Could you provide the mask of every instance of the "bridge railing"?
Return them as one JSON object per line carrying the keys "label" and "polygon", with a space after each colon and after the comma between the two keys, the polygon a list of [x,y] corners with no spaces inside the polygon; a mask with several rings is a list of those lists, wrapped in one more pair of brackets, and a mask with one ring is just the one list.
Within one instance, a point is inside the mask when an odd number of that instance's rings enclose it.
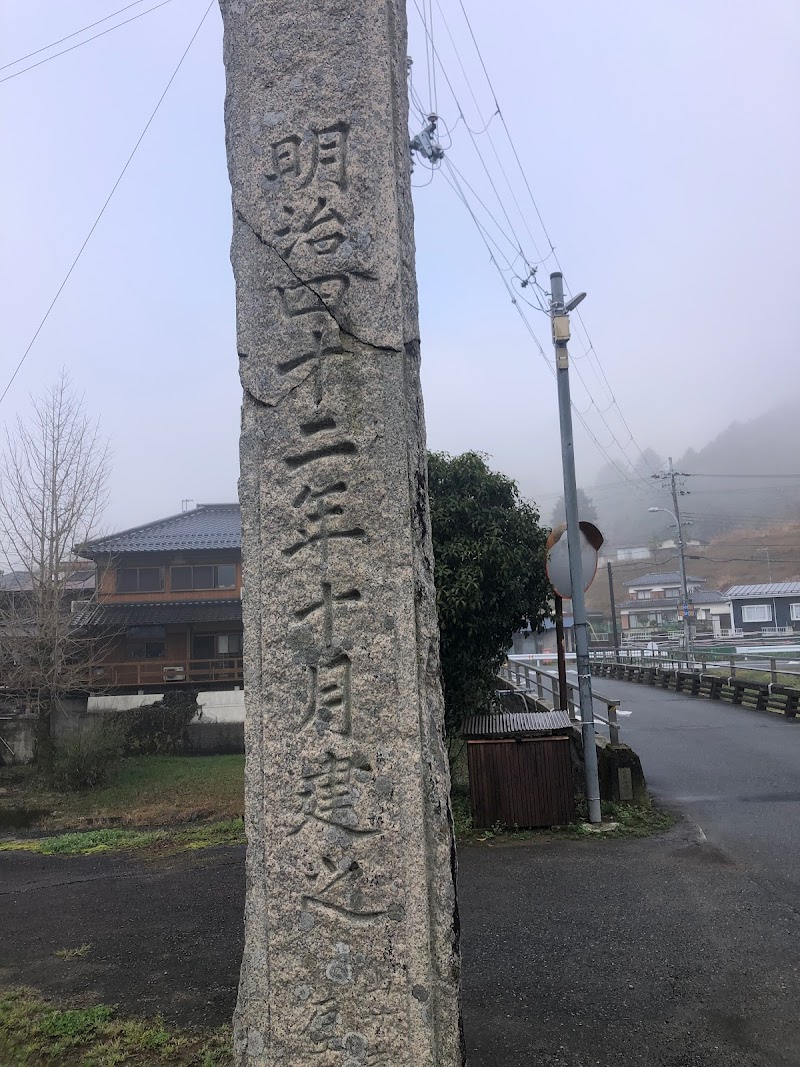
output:
{"label": "bridge railing", "polygon": [[[579,697],[578,684],[567,681],[566,692],[562,695],[557,672],[547,671],[534,663],[508,657],[499,672],[502,679],[510,684],[520,695],[530,697],[544,709],[563,709],[568,711],[571,720],[576,723],[580,722]],[[605,717],[594,708],[594,722],[603,724],[607,727],[611,744],[620,743],[620,732],[617,712],[621,702],[601,695],[593,690],[593,701],[605,706]]]}
{"label": "bridge railing", "polygon": [[800,680],[800,672],[784,670],[777,672],[775,659],[770,659],[770,668],[741,667],[742,657],[732,657],[714,662],[706,660],[689,664],[684,661],[653,654],[637,657],[609,654],[596,650],[590,654],[591,674],[651,685],[690,695],[725,701],[757,710],[777,712],[788,718],[795,718],[800,708],[800,685],[784,684],[781,680],[785,674],[793,684],[795,676]]}
{"label": "bridge railing", "polygon": [[[727,654],[715,654],[713,650],[705,649],[698,651],[691,662],[682,653],[671,650],[621,649],[619,651],[609,650],[590,650],[590,658],[594,660],[613,661],[623,664],[651,664],[670,669],[693,670],[702,673],[727,673],[727,677],[737,678],[737,671],[753,672],[757,676],[764,676],[760,680],[778,685],[781,675],[789,678],[788,684],[800,684],[800,670],[793,670],[789,665],[783,666],[784,660],[774,656],[759,654],[756,648],[753,653]],[[766,661],[769,666],[759,666]]]}

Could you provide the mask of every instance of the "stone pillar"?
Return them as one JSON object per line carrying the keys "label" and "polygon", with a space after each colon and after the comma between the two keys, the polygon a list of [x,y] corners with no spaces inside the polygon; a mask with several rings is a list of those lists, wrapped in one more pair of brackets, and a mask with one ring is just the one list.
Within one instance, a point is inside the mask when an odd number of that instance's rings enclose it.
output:
{"label": "stone pillar", "polygon": [[407,131],[406,34],[404,0],[221,0],[225,26],[226,132],[234,218],[232,257],[237,290],[239,364],[243,389],[240,492],[243,524],[248,862],[245,951],[235,1023],[236,1062],[243,1067],[450,1067],[463,1063],[459,1010],[459,966],[454,853],[443,723],[427,489]]}

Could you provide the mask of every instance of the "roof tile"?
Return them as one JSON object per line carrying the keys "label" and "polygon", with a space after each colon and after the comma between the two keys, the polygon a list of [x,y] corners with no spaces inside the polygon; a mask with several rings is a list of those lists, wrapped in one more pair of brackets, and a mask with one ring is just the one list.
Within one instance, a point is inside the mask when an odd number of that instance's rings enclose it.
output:
{"label": "roof tile", "polygon": [[194,509],[86,543],[80,547],[80,553],[90,559],[98,555],[140,552],[158,552],[218,549],[239,549],[241,545],[241,530],[240,509],[238,504],[200,504]]}
{"label": "roof tile", "polygon": [[[680,585],[681,581],[681,576],[679,572],[653,572],[624,583],[629,588],[634,587],[666,585]],[[706,579],[691,575],[687,575],[687,581],[702,582]]]}
{"label": "roof tile", "polygon": [[219,623],[242,621],[242,605],[239,599],[140,603],[131,604],[109,603],[100,604],[94,603],[74,616],[76,625],[83,627],[117,629],[133,626],[164,625],[198,622]]}

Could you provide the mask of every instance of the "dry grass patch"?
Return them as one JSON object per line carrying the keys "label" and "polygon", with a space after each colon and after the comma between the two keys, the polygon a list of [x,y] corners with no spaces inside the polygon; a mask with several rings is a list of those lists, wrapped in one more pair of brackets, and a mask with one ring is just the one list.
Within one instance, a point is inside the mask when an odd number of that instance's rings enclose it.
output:
{"label": "dry grass patch", "polygon": [[242,817],[244,812],[243,755],[200,756],[150,756],[129,758],[122,761],[108,784],[96,789],[77,792],[58,792],[43,782],[32,768],[0,768],[0,827],[23,827],[41,830],[55,830],[118,826],[160,826],[199,819],[220,820]]}
{"label": "dry grass patch", "polygon": [[12,989],[0,992],[0,1064],[4,1067],[154,1067],[231,1067],[230,1032],[228,1028],[217,1030],[168,1030],[161,1019],[118,1019],[114,1008],[106,1005],[82,1006],[56,1006],[31,990]]}

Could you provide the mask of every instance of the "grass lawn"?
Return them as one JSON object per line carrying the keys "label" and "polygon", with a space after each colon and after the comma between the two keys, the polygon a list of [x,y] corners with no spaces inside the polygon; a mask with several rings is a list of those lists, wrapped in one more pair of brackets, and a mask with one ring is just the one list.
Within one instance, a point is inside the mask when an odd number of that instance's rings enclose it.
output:
{"label": "grass lawn", "polygon": [[0,1064],[5,1067],[142,1067],[228,1067],[232,1063],[230,1030],[167,1030],[160,1019],[142,1020],[118,1018],[114,1008],[106,1005],[80,1006],[57,1006],[29,990],[13,989],[0,992]]}
{"label": "grass lawn", "polygon": [[227,820],[242,817],[244,810],[243,755],[221,755],[204,757],[160,756],[135,757],[123,760],[107,785],[97,789],[78,792],[57,792],[42,783],[32,767],[0,768],[0,828],[9,829],[22,826],[37,830],[59,830],[92,827],[153,827],[199,819]]}
{"label": "grass lawn", "polygon": [[47,855],[86,855],[117,850],[144,850],[161,857],[204,848],[245,843],[244,820],[240,817],[232,819],[188,824],[152,830],[114,828],[67,832],[48,837],[0,838],[0,851],[24,851]]}

